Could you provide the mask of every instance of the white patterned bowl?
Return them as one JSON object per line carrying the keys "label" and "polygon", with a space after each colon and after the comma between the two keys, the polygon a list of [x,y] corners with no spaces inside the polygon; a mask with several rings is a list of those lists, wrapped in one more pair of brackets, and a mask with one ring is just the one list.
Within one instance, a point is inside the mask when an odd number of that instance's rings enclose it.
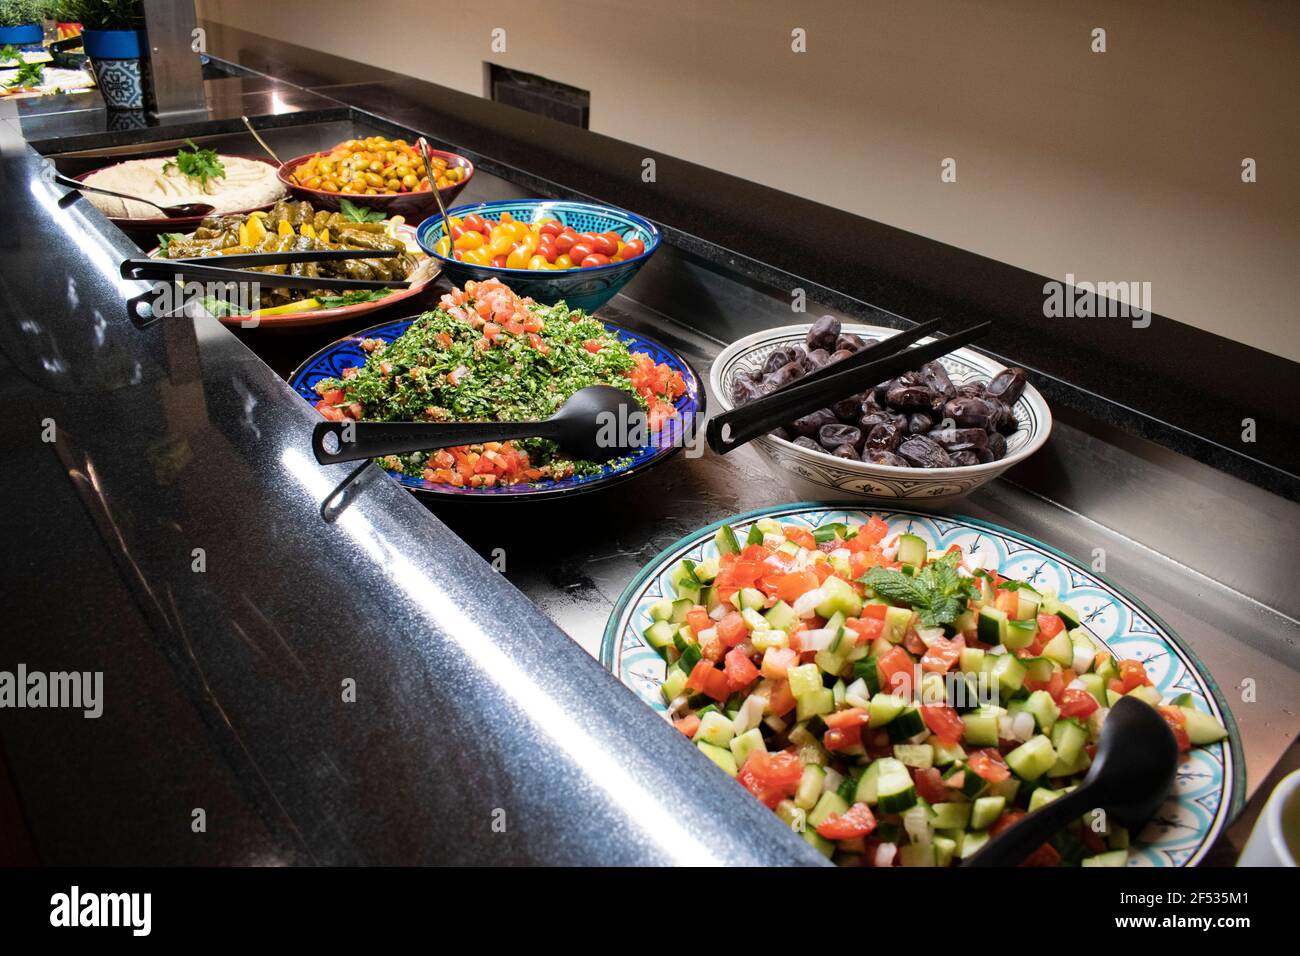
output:
{"label": "white patterned bowl", "polygon": [[[934,469],[906,468],[851,461],[824,452],[808,450],[770,434],[752,442],[774,473],[801,498],[849,497],[885,503],[906,503],[919,506],[940,505],[970,493],[1039,449],[1048,438],[1052,422],[1050,410],[1040,393],[1028,383],[1013,409],[1019,427],[1008,439],[1008,452],[1001,460],[979,465]],[[760,368],[775,348],[804,344],[809,324],[772,328],[743,338],[728,346],[715,360],[710,371],[710,384],[724,412],[734,407],[731,387],[738,372]],[[990,379],[1006,366],[964,347],[939,359],[955,385]],[[882,339],[897,333],[897,329],[861,324],[844,324],[843,332]]]}

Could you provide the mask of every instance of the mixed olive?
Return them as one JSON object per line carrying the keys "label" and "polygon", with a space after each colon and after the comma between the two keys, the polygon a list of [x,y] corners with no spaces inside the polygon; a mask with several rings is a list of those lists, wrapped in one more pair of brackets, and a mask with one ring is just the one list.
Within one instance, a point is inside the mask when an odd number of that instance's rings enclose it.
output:
{"label": "mixed olive", "polygon": [[[937,468],[968,466],[996,461],[1007,455],[1007,439],[1018,427],[1012,408],[1023,392],[1026,380],[1024,368],[1005,368],[987,381],[954,385],[939,360],[934,361],[797,419],[770,433],[805,448],[851,460],[898,467]],[[732,401],[739,407],[802,378],[813,371],[849,357],[877,340],[843,332],[839,319],[824,315],[810,327],[803,346],[794,345],[775,348],[760,369],[739,371],[732,384]]]}
{"label": "mixed olive", "polygon": [[[294,169],[290,177],[300,186],[343,194],[378,195],[430,191],[428,173],[423,160],[412,145],[403,139],[391,140],[376,136],[361,140],[353,139],[339,144],[327,153],[317,154]],[[449,165],[446,159],[435,155],[431,163],[437,187],[442,190],[464,179],[465,171],[458,166]]]}

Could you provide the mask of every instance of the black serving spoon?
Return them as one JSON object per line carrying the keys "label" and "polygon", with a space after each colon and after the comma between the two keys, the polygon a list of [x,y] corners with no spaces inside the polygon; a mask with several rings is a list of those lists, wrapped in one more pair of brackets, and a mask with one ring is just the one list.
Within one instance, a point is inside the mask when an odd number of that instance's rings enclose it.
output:
{"label": "black serving spoon", "polygon": [[158,209],[168,218],[205,217],[212,213],[216,207],[201,203],[190,203],[168,206],[162,206],[146,199],[90,185],[54,171],[53,176],[54,181],[64,186],[84,192],[93,192],[107,195],[122,199],[140,202]]}
{"label": "black serving spoon", "polygon": [[1123,696],[1107,714],[1090,770],[1075,790],[1044,805],[998,835],[962,866],[990,867],[1018,865],[1062,827],[1098,808],[1114,821],[1136,832],[1160,807],[1173,786],[1178,763],[1178,750],[1174,735],[1155,708],[1140,699]]}
{"label": "black serving spoon", "polygon": [[[328,464],[401,454],[430,449],[536,437],[552,439],[576,459],[605,462],[634,452],[645,442],[633,439],[649,437],[644,412],[632,394],[607,385],[592,385],[575,392],[553,416],[541,421],[506,423],[492,422],[319,422],[312,432],[312,448],[318,462]],[[325,436],[334,434],[338,450],[331,451],[325,447]]]}

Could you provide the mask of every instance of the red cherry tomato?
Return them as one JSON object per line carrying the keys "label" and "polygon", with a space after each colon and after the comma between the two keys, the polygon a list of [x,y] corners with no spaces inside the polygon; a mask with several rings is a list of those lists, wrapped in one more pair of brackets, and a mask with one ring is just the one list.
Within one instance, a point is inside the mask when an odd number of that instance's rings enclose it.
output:
{"label": "red cherry tomato", "polygon": [[586,242],[577,242],[568,250],[568,254],[575,263],[580,263],[586,258],[592,255],[595,251],[594,247],[590,244]]}
{"label": "red cherry tomato", "polygon": [[580,260],[580,267],[587,268],[598,266],[608,265],[611,261],[609,257],[600,253],[593,253],[586,256]]}
{"label": "red cherry tomato", "polygon": [[576,236],[568,232],[562,232],[555,238],[555,243],[558,254],[568,254],[575,244],[576,240]]}
{"label": "red cherry tomato", "polygon": [[645,250],[644,242],[639,239],[633,239],[626,242],[619,254],[619,258],[625,260],[635,258],[643,254]]}
{"label": "red cherry tomato", "polygon": [[492,262],[493,266],[501,268],[505,267],[507,262],[507,256],[503,254],[504,255],[499,255],[493,258]]}
{"label": "red cherry tomato", "polygon": [[467,230],[477,231],[482,232],[484,225],[484,219],[476,214],[471,214],[464,217],[462,221],[462,226]]}
{"label": "red cherry tomato", "polygon": [[550,235],[555,236],[560,234],[564,228],[557,220],[548,220],[539,226],[539,233],[543,235]]}
{"label": "red cherry tomato", "polygon": [[608,233],[595,236],[593,240],[593,247],[594,251],[607,257],[613,256],[618,252],[617,239],[611,237]]}

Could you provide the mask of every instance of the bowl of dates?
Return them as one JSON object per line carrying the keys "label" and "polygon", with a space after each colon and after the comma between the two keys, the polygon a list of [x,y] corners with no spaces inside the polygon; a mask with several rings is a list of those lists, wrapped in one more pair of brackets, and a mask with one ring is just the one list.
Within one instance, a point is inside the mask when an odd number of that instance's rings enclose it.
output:
{"label": "bowl of dates", "polygon": [[[804,498],[812,500],[838,495],[895,502],[940,503],[965,495],[1036,451],[1048,439],[1052,416],[1041,394],[1027,381],[1024,369],[1009,368],[971,349],[963,348],[797,419],[753,442],[773,470]],[[802,378],[810,372],[842,360],[898,330],[879,326],[844,323],[825,315],[812,324],[793,325],[761,331],[733,343],[718,356],[710,370],[711,385],[724,410],[742,406]]]}

